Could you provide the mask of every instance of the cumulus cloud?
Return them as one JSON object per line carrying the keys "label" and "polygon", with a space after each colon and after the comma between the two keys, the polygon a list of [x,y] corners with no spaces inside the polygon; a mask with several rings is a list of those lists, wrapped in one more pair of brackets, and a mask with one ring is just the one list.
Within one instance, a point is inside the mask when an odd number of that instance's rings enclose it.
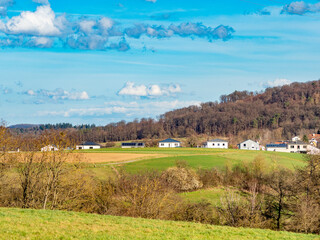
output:
{"label": "cumulus cloud", "polygon": [[290,80],[286,79],[279,79],[281,78],[277,79],[273,81],[268,81],[265,85],[265,87],[276,87],[286,85],[288,85],[292,83]]}
{"label": "cumulus cloud", "polygon": [[168,27],[153,25],[153,26],[145,24],[136,24],[134,27],[126,28],[124,32],[128,36],[134,38],[140,38],[143,34],[149,37],[160,38],[168,38],[174,36],[174,35],[182,37],[195,37],[206,38],[211,41],[215,39],[219,39],[226,40],[230,39],[233,33],[235,32],[233,28],[226,26],[221,25],[215,28],[208,27],[200,23],[181,23],[180,25],[176,25],[172,24]]}
{"label": "cumulus cloud", "polygon": [[313,4],[307,3],[303,1],[297,1],[293,2],[284,6],[282,10],[282,13],[293,14],[302,15],[308,13],[313,13],[320,12],[320,2]]}
{"label": "cumulus cloud", "polygon": [[71,92],[58,88],[60,89],[57,89],[52,91],[43,89],[39,90],[36,91],[31,89],[23,93],[30,96],[35,96],[41,98],[48,98],[54,100],[86,100],[91,99],[86,91],[79,92],[75,91],[71,91]]}
{"label": "cumulus cloud", "polygon": [[171,96],[181,92],[181,88],[178,84],[162,87],[156,84],[147,86],[142,84],[143,85],[136,85],[135,83],[131,82],[127,82],[123,88],[118,92],[118,95],[122,96],[126,96],[145,97],[152,98],[164,96]]}
{"label": "cumulus cloud", "polygon": [[[192,23],[188,22],[177,25],[173,24],[168,26],[158,25],[152,25],[140,23],[132,26],[126,24],[125,26],[115,22],[111,19],[107,17],[77,17],[64,14],[56,14],[51,7],[48,0],[35,0],[33,1],[40,4],[34,12],[30,11],[22,11],[18,16],[8,17],[0,19],[0,47],[20,47],[49,48],[58,47],[85,50],[98,50],[107,51],[105,50],[128,51],[130,47],[128,39],[133,38],[138,39],[143,36],[160,39],[174,37],[205,38],[209,41],[220,39],[224,41],[230,39],[235,30],[232,27],[221,25],[215,28],[198,23]],[[6,8],[12,4],[13,0],[0,0],[0,10]]]}
{"label": "cumulus cloud", "polygon": [[21,34],[41,36],[57,36],[61,34],[61,32],[57,25],[55,24],[56,18],[55,14],[51,8],[51,7],[47,5],[42,5],[44,6],[39,6],[35,12],[26,11],[21,13],[19,16],[15,16],[10,19],[5,23],[2,22],[1,27],[0,25],[2,31],[9,34]]}

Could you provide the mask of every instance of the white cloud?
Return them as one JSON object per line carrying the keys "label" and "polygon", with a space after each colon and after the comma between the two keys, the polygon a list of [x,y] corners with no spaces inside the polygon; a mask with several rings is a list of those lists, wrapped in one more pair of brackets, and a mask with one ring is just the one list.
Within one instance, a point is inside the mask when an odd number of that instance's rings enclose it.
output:
{"label": "white cloud", "polygon": [[79,24],[80,28],[84,33],[89,34],[93,32],[93,28],[96,24],[96,21],[90,20],[84,20],[86,21],[81,21]]}
{"label": "white cloud", "polygon": [[40,36],[57,36],[61,34],[60,30],[56,24],[56,18],[55,14],[49,5],[43,5],[38,7],[35,12],[26,11],[22,12],[19,16],[15,16],[8,20],[7,22],[0,25],[0,29],[9,34],[22,34]]}
{"label": "white cloud", "polygon": [[156,3],[157,0],[145,0],[148,2]]}
{"label": "white cloud", "polygon": [[292,83],[290,80],[286,79],[277,79],[273,81],[269,81],[265,84],[266,86],[267,87],[276,87],[286,85],[288,85]]}
{"label": "white cloud", "polygon": [[282,10],[282,13],[286,13],[293,14],[302,15],[309,12],[310,13],[315,13],[320,11],[320,2],[314,4],[310,4],[303,1],[297,1],[293,2],[284,6]]}
{"label": "white cloud", "polygon": [[167,86],[162,87],[156,84],[148,86],[141,84],[143,85],[135,85],[135,83],[131,82],[127,82],[125,86],[117,93],[120,95],[125,96],[146,97],[152,98],[156,97],[165,96],[170,96],[181,92],[181,88],[178,84]]}
{"label": "white cloud", "polygon": [[31,41],[28,41],[27,45],[31,47],[46,48],[51,48],[54,42],[55,41],[51,38],[45,37],[33,37],[29,40]]}
{"label": "white cloud", "polygon": [[53,91],[46,90],[44,89],[43,89],[35,91],[36,90],[29,90],[24,94],[31,96],[35,96],[41,98],[48,98],[54,100],[86,100],[90,99],[90,98],[87,92],[85,91],[80,92],[74,91],[69,92],[62,89],[57,89]]}
{"label": "white cloud", "polygon": [[49,5],[49,1],[47,0],[33,0],[33,2],[46,5]]}

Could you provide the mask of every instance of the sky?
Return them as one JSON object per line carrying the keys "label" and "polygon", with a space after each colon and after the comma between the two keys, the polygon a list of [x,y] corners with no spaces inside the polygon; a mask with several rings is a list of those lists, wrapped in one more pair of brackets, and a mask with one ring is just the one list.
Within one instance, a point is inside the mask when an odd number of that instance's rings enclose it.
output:
{"label": "sky", "polygon": [[22,123],[37,124],[66,122],[74,124],[91,124],[102,125],[123,120],[128,121],[143,118],[156,118],[167,111],[192,105],[199,105],[203,102],[218,101],[220,96],[237,90],[262,91],[268,87],[280,86],[294,82],[304,82],[320,79],[320,1],[252,0],[94,0],[0,0],[0,117],[9,125]]}

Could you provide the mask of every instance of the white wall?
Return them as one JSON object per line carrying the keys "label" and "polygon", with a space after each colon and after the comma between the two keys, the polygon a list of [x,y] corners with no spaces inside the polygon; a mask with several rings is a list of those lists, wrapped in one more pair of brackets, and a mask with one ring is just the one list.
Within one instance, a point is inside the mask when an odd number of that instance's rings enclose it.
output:
{"label": "white wall", "polygon": [[51,145],[48,145],[48,146],[41,148],[41,152],[54,151],[58,151],[59,149],[58,148]]}
{"label": "white wall", "polygon": [[228,142],[207,142],[206,148],[212,148],[227,149],[228,147]]}
{"label": "white wall", "polygon": [[178,142],[176,143],[174,142],[170,143],[172,142],[168,143],[164,142],[165,143],[159,143],[159,147],[162,148],[174,148],[182,146],[180,145],[182,144]]}
{"label": "white wall", "polygon": [[84,145],[77,145],[76,148],[78,150],[83,149],[84,150],[95,149],[99,149],[102,147],[95,145],[91,145],[93,146],[88,145],[82,146]]}
{"label": "white wall", "polygon": [[252,141],[253,140],[250,140],[243,142],[239,144],[239,149],[244,150],[260,150],[260,146],[259,143]]}
{"label": "white wall", "polygon": [[284,152],[290,152],[290,150],[284,147],[285,148],[273,147],[267,147],[266,150],[267,151]]}

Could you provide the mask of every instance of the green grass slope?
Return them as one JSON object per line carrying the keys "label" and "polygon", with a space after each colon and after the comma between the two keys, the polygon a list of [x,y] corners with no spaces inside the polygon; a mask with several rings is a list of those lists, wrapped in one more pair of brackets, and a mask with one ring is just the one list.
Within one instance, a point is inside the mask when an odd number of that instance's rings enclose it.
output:
{"label": "green grass slope", "polygon": [[[305,165],[305,159],[306,155],[301,154],[257,151],[251,151],[227,149],[226,150],[218,149],[220,150],[210,149],[194,149],[190,148],[170,149],[148,148],[143,149],[124,149],[118,150],[115,152],[149,153],[168,154],[168,157],[158,158],[151,159],[133,162],[125,164],[125,169],[130,172],[136,172],[146,170],[164,170],[175,165],[177,160],[185,160],[191,167],[208,169],[216,167],[218,168],[222,168],[227,164],[233,165],[242,162],[251,162],[258,156],[263,157],[269,166],[277,165],[292,169],[298,167]],[[109,150],[111,152],[116,151],[114,150]],[[107,152],[108,150],[101,150]]]}
{"label": "green grass slope", "polygon": [[69,212],[57,211],[30,210],[14,209],[0,209],[0,239],[92,239],[164,239],[168,240],[173,239],[202,239],[237,240],[260,240],[264,239],[291,240],[314,240],[320,237],[313,235],[308,235],[285,232],[278,232],[267,230],[254,229],[234,228],[183,222],[177,222],[154,220],[119,217]]}

